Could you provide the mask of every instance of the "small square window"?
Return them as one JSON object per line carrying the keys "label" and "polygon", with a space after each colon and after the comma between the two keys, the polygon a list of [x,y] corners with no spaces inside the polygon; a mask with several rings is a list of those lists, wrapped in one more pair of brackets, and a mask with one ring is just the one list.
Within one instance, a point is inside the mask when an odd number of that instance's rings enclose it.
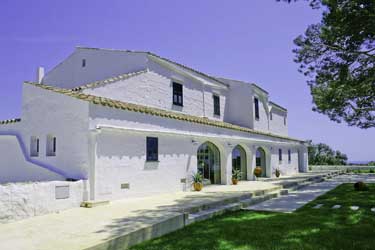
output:
{"label": "small square window", "polygon": [[32,136],[30,142],[30,156],[33,157],[38,157],[39,155],[39,138],[35,137],[37,136]]}
{"label": "small square window", "polygon": [[82,59],[82,67],[86,67],[86,59]]}
{"label": "small square window", "polygon": [[173,82],[173,104],[179,106],[183,106],[183,85],[175,82]]}
{"label": "small square window", "polygon": [[214,109],[214,115],[220,116],[220,97],[217,95],[213,95]]}
{"label": "small square window", "polygon": [[147,137],[146,140],[146,160],[149,161],[158,161],[158,138],[156,137]]}
{"label": "small square window", "polygon": [[48,135],[47,137],[46,154],[48,156],[56,156],[57,145],[57,141],[56,137],[52,135]]}

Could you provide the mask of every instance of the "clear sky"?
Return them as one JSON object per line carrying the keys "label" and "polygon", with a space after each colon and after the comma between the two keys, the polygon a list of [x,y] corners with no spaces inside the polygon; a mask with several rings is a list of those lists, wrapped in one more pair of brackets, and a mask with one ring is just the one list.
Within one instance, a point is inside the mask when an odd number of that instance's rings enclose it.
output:
{"label": "clear sky", "polygon": [[97,47],[151,51],[209,74],[257,83],[268,91],[272,100],[288,109],[290,136],[326,143],[348,155],[350,160],[375,160],[375,129],[363,130],[332,122],[327,117],[311,111],[311,97],[304,76],[297,72],[297,65],[293,61],[293,39],[304,31],[308,24],[320,21],[320,11],[312,10],[304,0],[293,4],[280,3],[273,0],[157,0],[58,0],[53,1],[47,0],[0,0],[0,7],[0,120],[21,116],[21,88],[23,80],[34,80],[37,66],[44,66],[47,71],[69,55],[77,45]]}

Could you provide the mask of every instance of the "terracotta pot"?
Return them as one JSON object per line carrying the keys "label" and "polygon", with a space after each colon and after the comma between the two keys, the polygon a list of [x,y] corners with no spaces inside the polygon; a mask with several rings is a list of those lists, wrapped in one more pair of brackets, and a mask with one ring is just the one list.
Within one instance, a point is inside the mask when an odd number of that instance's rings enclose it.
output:
{"label": "terracotta pot", "polygon": [[239,180],[237,179],[232,178],[232,181],[233,185],[237,185]]}
{"label": "terracotta pot", "polygon": [[260,177],[262,174],[262,168],[260,167],[256,167],[254,170],[254,174],[256,177]]}
{"label": "terracotta pot", "polygon": [[280,176],[280,171],[276,171],[275,174],[278,179]]}
{"label": "terracotta pot", "polygon": [[203,183],[193,183],[194,189],[196,191],[201,191],[203,187]]}

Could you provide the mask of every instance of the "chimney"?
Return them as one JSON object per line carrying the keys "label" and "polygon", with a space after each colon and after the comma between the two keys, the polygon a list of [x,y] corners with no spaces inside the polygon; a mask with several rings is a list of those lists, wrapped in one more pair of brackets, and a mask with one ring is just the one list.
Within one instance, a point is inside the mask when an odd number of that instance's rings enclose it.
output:
{"label": "chimney", "polygon": [[37,83],[41,84],[44,76],[44,68],[42,67],[38,67],[37,72]]}

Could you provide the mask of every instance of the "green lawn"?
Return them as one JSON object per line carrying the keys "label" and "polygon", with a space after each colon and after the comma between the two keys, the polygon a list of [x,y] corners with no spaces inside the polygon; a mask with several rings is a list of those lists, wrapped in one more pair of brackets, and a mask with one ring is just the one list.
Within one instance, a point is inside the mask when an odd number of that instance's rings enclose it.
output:
{"label": "green lawn", "polygon": [[[353,190],[353,184],[344,184],[320,197],[291,214],[264,212],[251,212],[245,211],[235,212],[190,225],[182,229],[157,239],[152,240],[133,247],[132,250],[196,250],[215,249],[219,250],[282,249],[311,249],[315,250],[334,249],[354,249],[358,250],[375,249],[375,213],[370,211],[370,208],[375,207],[375,184],[370,185],[369,191],[357,192]],[[335,210],[329,208],[336,204],[342,204],[342,208]],[[351,205],[361,206],[359,210],[355,211],[349,210]],[[311,208],[318,203],[326,204],[320,209]]]}
{"label": "green lawn", "polygon": [[363,169],[351,170],[352,173],[358,174],[362,174],[375,173],[375,169],[371,168],[373,169]]}

